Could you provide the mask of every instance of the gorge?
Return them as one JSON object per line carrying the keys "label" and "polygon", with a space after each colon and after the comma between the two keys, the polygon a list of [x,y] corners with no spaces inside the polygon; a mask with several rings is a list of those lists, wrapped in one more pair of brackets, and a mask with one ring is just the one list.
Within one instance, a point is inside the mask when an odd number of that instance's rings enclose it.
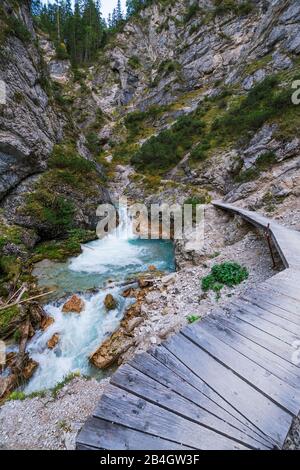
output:
{"label": "gorge", "polygon": [[[6,344],[8,360],[0,377],[1,420],[0,445],[6,448],[74,448],[76,434],[99,398],[113,370],[136,355],[164,341],[187,324],[206,317],[216,307],[221,308],[284,268],[275,250],[276,266],[274,270],[265,235],[237,217],[217,210],[210,202],[219,199],[262,214],[296,231],[300,230],[299,188],[300,184],[300,107],[292,102],[296,81],[300,79],[300,6],[298,0],[156,0],[145,2],[125,19],[101,33],[101,40],[87,61],[75,57],[67,35],[59,41],[43,25],[30,0],[3,0],[0,4],[0,81],[5,84],[5,100],[0,100],[0,337]],[[119,196],[126,196],[131,203],[203,205],[205,210],[205,243],[199,250],[187,239],[174,241],[127,239],[112,233],[99,241],[96,236],[97,208],[101,203],[115,203]],[[249,277],[236,286],[218,286],[205,290],[202,283],[214,266],[234,262],[248,270]],[[73,294],[78,296],[86,303],[83,313],[62,313],[63,306]],[[49,411],[55,415],[47,430],[37,416]],[[117,308],[107,311],[103,302],[108,293],[117,301]],[[120,207],[120,228],[127,231],[131,221]],[[109,365],[99,369],[90,363],[89,356],[97,351],[95,362]],[[24,418],[19,437],[14,437],[19,417]],[[50,350],[46,344],[56,335],[54,347]],[[82,414],[74,411],[76,402],[82,404]],[[299,440],[291,438],[290,446],[299,447]],[[33,432],[35,425],[45,440]],[[53,290],[49,297],[35,298]],[[47,325],[49,315],[56,321]],[[29,417],[31,406],[36,418]]]}

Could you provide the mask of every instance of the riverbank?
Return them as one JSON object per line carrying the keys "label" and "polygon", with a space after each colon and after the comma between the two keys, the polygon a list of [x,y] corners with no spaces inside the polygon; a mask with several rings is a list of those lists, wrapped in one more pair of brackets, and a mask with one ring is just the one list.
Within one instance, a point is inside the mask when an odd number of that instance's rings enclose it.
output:
{"label": "riverbank", "polygon": [[[210,206],[208,210],[207,243],[201,261],[197,258],[197,266],[190,261],[180,270],[156,280],[145,296],[141,308],[144,321],[137,325],[131,333],[132,346],[118,359],[118,363],[129,360],[133,355],[146,350],[151,346],[158,344],[184,326],[193,317],[202,318],[217,306],[222,306],[229,302],[246,290],[272,276],[274,272],[265,239],[240,220],[220,214]],[[108,381],[107,379],[98,382],[94,379],[88,380],[77,377],[59,391],[55,399],[48,391],[45,397],[38,397],[6,402],[0,409],[0,447],[12,449],[72,449],[75,445],[75,436],[85,420],[93,411]],[[235,288],[224,287],[218,299],[215,292],[202,292],[201,287],[201,279],[208,274],[213,265],[228,260],[237,261],[249,270],[249,279]],[[277,269],[282,269],[279,263]]]}
{"label": "riverbank", "polygon": [[54,396],[50,391],[43,397],[28,398],[24,400],[9,400],[0,409],[0,450],[11,449],[25,450],[34,449],[47,449],[68,450],[75,449],[75,438],[78,431],[82,426],[84,422],[93,411],[95,404],[99,400],[108,381],[106,378],[100,383],[93,379],[88,380],[81,377],[76,377],[66,385]]}

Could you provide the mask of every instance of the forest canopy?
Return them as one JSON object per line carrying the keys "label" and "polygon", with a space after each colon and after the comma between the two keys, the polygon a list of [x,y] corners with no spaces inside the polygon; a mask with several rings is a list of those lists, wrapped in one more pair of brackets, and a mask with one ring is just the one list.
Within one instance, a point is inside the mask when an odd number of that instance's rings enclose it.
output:
{"label": "forest canopy", "polygon": [[45,4],[40,0],[32,0],[32,11],[36,24],[40,29],[48,34],[55,45],[58,59],[70,59],[75,67],[77,65],[91,63],[96,57],[98,52],[106,43],[108,35],[117,30],[124,24],[124,20],[131,16],[136,14],[142,9],[154,2],[156,0],[127,0],[126,5],[126,12],[122,11],[121,1],[118,0],[117,5],[106,21],[102,16],[100,0],[75,0],[73,7],[71,0],[56,0],[51,3]]}

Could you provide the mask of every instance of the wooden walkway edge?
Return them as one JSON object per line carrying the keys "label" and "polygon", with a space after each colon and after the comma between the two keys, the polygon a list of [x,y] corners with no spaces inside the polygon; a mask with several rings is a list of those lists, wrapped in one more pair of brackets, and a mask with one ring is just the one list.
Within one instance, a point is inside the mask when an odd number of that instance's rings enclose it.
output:
{"label": "wooden walkway edge", "polygon": [[269,229],[274,243],[281,257],[286,269],[223,308],[216,309],[212,314],[200,321],[185,328],[160,346],[140,355],[118,369],[93,413],[77,436],[76,446],[78,450],[158,450],[281,449],[291,426],[293,419],[300,412],[300,366],[295,359],[296,344],[300,339],[300,233],[289,229],[259,214],[221,202],[213,202],[216,207],[238,215],[261,229]]}

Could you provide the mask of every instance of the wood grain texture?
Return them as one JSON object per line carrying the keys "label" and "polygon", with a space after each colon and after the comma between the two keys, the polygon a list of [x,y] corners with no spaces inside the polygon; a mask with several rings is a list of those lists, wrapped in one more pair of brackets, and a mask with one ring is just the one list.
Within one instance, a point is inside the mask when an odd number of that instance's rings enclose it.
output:
{"label": "wood grain texture", "polygon": [[300,383],[300,366],[293,363],[294,342],[300,340],[300,234],[258,214],[223,202],[216,202],[216,206],[240,216],[260,229],[270,228],[272,238],[286,269],[255,288],[251,289],[222,309],[218,308],[202,321],[185,328],[160,346],[137,356],[114,374],[93,415],[85,424],[77,437],[77,449],[148,450],[232,449],[237,450],[282,448],[293,419],[298,414],[300,407],[299,387]]}

